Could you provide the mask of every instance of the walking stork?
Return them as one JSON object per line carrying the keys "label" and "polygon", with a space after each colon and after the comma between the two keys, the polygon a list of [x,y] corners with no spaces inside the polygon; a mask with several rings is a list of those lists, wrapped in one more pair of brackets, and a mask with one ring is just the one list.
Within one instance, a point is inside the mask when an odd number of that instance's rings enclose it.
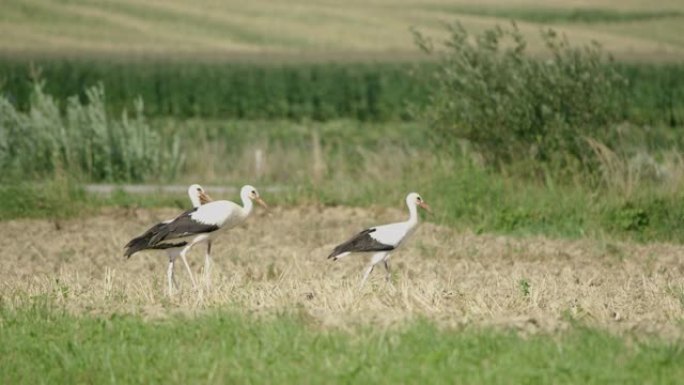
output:
{"label": "walking stork", "polygon": [[368,228],[360,232],[345,242],[335,247],[328,258],[335,261],[355,252],[374,253],[369,264],[365,270],[359,289],[363,287],[369,275],[378,263],[383,262],[386,270],[386,278],[389,283],[391,277],[389,260],[390,253],[399,247],[414,231],[418,223],[417,207],[420,207],[429,212],[429,207],[424,201],[418,193],[409,193],[406,198],[406,204],[409,210],[409,217],[406,221]]}

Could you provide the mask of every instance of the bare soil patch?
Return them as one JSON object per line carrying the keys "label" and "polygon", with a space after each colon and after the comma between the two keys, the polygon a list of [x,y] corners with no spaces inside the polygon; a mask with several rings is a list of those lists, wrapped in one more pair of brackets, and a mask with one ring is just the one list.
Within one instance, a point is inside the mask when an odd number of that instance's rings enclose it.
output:
{"label": "bare soil patch", "polygon": [[[0,230],[4,235],[0,273],[0,295],[6,304],[20,305],[34,297],[48,297],[76,313],[95,314],[130,313],[156,318],[179,312],[191,314],[211,308],[224,307],[247,313],[272,314],[295,311],[319,327],[344,327],[361,323],[389,325],[423,316],[446,326],[503,326],[530,332],[560,330],[577,321],[620,333],[633,331],[673,337],[684,336],[684,247],[670,244],[638,244],[591,240],[553,240],[540,237],[516,238],[463,232],[423,222],[412,239],[392,256],[394,287],[385,284],[383,271],[375,271],[363,291],[356,290],[367,256],[353,255],[334,263],[325,258],[333,246],[365,226],[403,219],[406,214],[402,210],[312,207],[276,208],[269,212],[259,211],[242,227],[223,234],[215,244],[212,287],[194,290],[180,262],[175,269],[182,290],[172,298],[166,297],[166,256],[160,252],[144,252],[124,261],[122,246],[155,222],[173,217],[177,210],[112,209],[97,216],[57,222],[48,220],[21,220],[0,222]],[[190,263],[199,279],[204,260],[202,246],[191,252]]]}

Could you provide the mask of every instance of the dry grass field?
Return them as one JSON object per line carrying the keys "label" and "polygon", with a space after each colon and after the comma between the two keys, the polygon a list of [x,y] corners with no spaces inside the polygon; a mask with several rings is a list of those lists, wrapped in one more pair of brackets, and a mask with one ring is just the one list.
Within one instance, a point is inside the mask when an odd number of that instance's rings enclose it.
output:
{"label": "dry grass field", "polygon": [[[74,0],[66,1],[40,0],[7,0],[0,3],[0,52],[6,55],[103,56],[136,56],[236,58],[267,54],[277,57],[309,57],[358,58],[418,56],[408,28],[416,27],[429,35],[444,36],[443,23],[459,19],[470,30],[476,32],[497,24],[505,24],[515,17],[526,36],[535,36],[542,25],[550,25],[568,35],[575,44],[582,44],[594,40],[600,41],[619,58],[673,60],[684,56],[683,2],[660,0],[651,2],[606,0],[591,2],[572,0],[547,1],[540,7],[538,2],[491,0],[485,2],[436,0],[427,2],[411,0],[403,1],[378,0],[341,2],[329,1],[233,1],[135,0],[113,1]],[[577,10],[587,13],[604,12],[606,20],[599,18],[590,22],[571,19]],[[543,48],[539,39],[530,41],[530,50],[535,53]]]}
{"label": "dry grass field", "polygon": [[[394,209],[309,206],[258,211],[244,226],[222,235],[215,245],[212,288],[193,290],[181,263],[175,267],[181,290],[172,298],[166,297],[166,259],[162,253],[144,252],[127,261],[122,258],[122,245],[152,224],[175,215],[175,210],[110,209],[94,217],[60,221],[38,220],[0,221],[0,231],[4,234],[3,261],[0,265],[0,289],[5,304],[19,306],[31,297],[48,297],[75,314],[135,314],[156,320],[174,314],[202,314],[206,309],[225,308],[248,314],[266,315],[296,312],[316,328],[345,328],[361,324],[395,325],[410,319],[429,318],[444,326],[492,326],[516,329],[524,333],[562,330],[578,322],[620,334],[625,332],[673,337],[684,336],[684,270],[683,247],[669,244],[637,244],[590,240],[559,240],[472,234],[423,222],[411,241],[393,256],[393,288],[385,284],[382,270],[376,270],[363,291],[356,288],[366,258],[356,255],[334,263],[325,259],[331,247],[364,226],[404,218],[404,210]],[[203,262],[203,251],[196,249],[189,258],[199,279]]]}

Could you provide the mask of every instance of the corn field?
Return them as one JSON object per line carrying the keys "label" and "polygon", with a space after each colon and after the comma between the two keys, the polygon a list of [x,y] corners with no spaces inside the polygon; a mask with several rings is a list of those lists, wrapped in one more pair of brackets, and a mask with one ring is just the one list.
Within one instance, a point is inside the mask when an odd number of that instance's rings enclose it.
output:
{"label": "corn field", "polygon": [[[0,63],[0,92],[21,110],[28,110],[33,92],[32,70],[39,67],[41,76],[46,82],[44,89],[60,101],[77,94],[82,102],[87,98],[83,87],[102,83],[107,91],[107,112],[119,114],[138,96],[145,100],[145,114],[150,117],[249,119],[325,120],[350,119],[368,121],[417,120],[411,110],[422,107],[429,103],[427,95],[434,86],[434,73],[438,65],[433,62],[397,63],[385,62],[369,63],[269,64],[265,61],[247,64],[240,63],[140,62],[116,63],[92,60],[41,60],[31,67],[25,62],[2,59]],[[684,67],[680,65],[659,65],[614,63],[615,70],[628,81],[628,98],[620,113],[628,120],[640,123],[677,125],[684,122]]]}

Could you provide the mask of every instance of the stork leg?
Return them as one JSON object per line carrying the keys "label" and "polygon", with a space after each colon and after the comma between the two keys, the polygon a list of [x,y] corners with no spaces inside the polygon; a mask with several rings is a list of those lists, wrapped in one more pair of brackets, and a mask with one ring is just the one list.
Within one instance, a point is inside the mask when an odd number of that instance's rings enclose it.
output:
{"label": "stork leg", "polygon": [[211,241],[207,241],[207,247],[205,257],[204,277],[205,283],[207,288],[209,288],[211,283],[210,270],[212,262],[211,257],[211,245],[212,245]]}
{"label": "stork leg", "polygon": [[391,277],[390,262],[388,258],[387,258],[383,260],[384,266],[386,270],[386,281],[391,284]]}
{"label": "stork leg", "polygon": [[173,288],[178,289],[178,285],[175,279],[174,273],[175,261],[179,254],[179,251],[176,249],[167,249],[167,253],[169,260],[169,264],[167,273],[169,296],[173,295]]}
{"label": "stork leg", "polygon": [[170,259],[168,268],[167,272],[168,284],[168,293],[170,297],[173,293],[173,289],[175,282],[173,275],[174,261],[173,259]]}
{"label": "stork leg", "polygon": [[366,269],[363,277],[359,286],[359,289],[363,288],[368,277],[373,270],[376,264],[377,264],[383,260],[387,254],[386,252],[379,252],[381,253],[377,253],[372,256],[371,261]]}
{"label": "stork leg", "polygon": [[[179,287],[178,283],[175,278],[175,275],[174,268],[172,268],[171,277],[173,285],[175,289],[179,289]],[[175,261],[173,262],[174,266],[175,266]]]}
{"label": "stork leg", "polygon": [[185,247],[180,253],[182,259],[189,275],[194,289],[195,287],[196,289],[197,285],[196,282],[186,258],[186,254],[189,249],[189,247]]}
{"label": "stork leg", "polygon": [[374,264],[370,264],[365,271],[365,272],[359,286],[359,289],[362,289],[369,275],[373,270],[374,268]]}

